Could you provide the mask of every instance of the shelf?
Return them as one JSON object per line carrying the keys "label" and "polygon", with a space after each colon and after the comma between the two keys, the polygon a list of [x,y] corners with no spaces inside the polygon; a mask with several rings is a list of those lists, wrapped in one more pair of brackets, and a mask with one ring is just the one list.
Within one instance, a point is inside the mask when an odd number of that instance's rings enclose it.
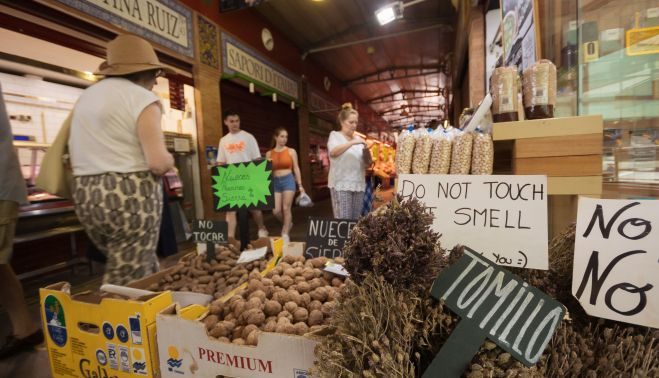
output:
{"label": "shelf", "polygon": [[492,134],[494,142],[495,141],[525,139],[530,138],[557,137],[561,137],[573,135],[578,135],[602,133],[603,129],[602,124],[602,116],[598,115],[592,116],[585,116],[554,118],[508,122],[494,123]]}
{"label": "shelf", "polygon": [[13,143],[14,147],[19,148],[23,148],[36,149],[43,150],[47,149],[52,145],[48,143],[41,143],[29,141],[13,141]]}

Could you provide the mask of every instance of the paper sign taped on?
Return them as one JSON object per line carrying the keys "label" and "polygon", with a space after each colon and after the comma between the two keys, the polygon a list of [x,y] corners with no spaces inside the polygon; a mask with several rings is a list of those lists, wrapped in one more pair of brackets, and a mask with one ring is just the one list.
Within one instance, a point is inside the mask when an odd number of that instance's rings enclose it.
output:
{"label": "paper sign taped on", "polygon": [[427,211],[434,215],[433,230],[442,234],[441,242],[443,246],[450,248],[458,244],[468,245],[499,265],[546,270],[548,266],[547,184],[546,176],[503,175],[415,175],[401,174],[398,183],[398,193],[405,199],[416,198],[425,204]]}
{"label": "paper sign taped on", "polygon": [[247,250],[243,252],[242,252],[237,261],[238,264],[247,263],[257,260],[261,259],[266,256],[267,251],[267,247],[264,247],[253,250]]}
{"label": "paper sign taped on", "polygon": [[659,201],[651,200],[638,201],[630,200],[595,199],[580,197],[578,207],[572,287],[572,293],[589,315],[648,327],[659,328],[659,251],[659,231],[652,226],[659,225]]}

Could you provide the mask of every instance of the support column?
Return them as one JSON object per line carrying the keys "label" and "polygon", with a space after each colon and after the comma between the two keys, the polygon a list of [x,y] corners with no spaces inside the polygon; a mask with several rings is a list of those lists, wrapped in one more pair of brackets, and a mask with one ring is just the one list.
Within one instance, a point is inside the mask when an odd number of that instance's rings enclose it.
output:
{"label": "support column", "polygon": [[217,147],[222,136],[220,97],[220,79],[221,75],[219,70],[201,65],[196,65],[193,73],[196,90],[195,94],[197,114],[197,127],[200,174],[201,181],[200,185],[202,195],[204,215],[204,219],[209,219],[220,220],[224,218],[223,214],[215,212],[213,208],[213,201],[211,189],[212,182],[210,173],[210,169],[207,164],[205,151],[207,146]]}
{"label": "support column", "polygon": [[310,132],[309,119],[309,95],[308,90],[309,86],[304,78],[301,83],[301,99],[304,104],[298,108],[299,149],[298,154],[300,169],[302,177],[302,185],[311,197],[312,189],[311,167],[309,155],[310,150],[309,147],[310,144],[309,139]]}
{"label": "support column", "polygon": [[479,6],[470,8],[469,36],[468,43],[469,71],[469,107],[475,107],[482,100],[485,94],[485,39],[485,20],[482,7],[480,4]]}

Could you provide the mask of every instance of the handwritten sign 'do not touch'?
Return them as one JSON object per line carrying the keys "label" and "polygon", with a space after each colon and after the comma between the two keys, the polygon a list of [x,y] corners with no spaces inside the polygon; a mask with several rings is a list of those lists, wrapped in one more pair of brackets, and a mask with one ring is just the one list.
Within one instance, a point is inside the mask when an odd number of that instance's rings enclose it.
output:
{"label": "handwritten sign 'do not touch'", "polygon": [[425,204],[427,210],[434,215],[433,230],[442,234],[442,244],[451,246],[456,244],[469,245],[499,265],[547,270],[548,266],[547,184],[546,176],[500,175],[410,175],[404,174],[399,177],[397,192],[405,199],[416,198]]}
{"label": "handwritten sign 'do not touch'", "polygon": [[659,223],[659,201],[653,200],[636,201],[632,200],[608,200],[579,197],[573,271],[572,292],[589,315],[656,328],[659,328],[659,230],[655,228]]}
{"label": "handwritten sign 'do not touch'", "polygon": [[235,211],[239,209],[258,209],[265,210],[274,208],[274,185],[272,179],[272,162],[267,160],[258,160],[251,162],[225,165],[213,167],[211,172],[214,207],[215,211]]}
{"label": "handwritten sign 'do not touch'", "polygon": [[349,237],[351,232],[357,221],[355,220],[339,219],[310,217],[306,241],[305,258],[313,258],[322,256],[333,259],[342,255],[344,246]]}
{"label": "handwritten sign 'do not touch'", "polygon": [[431,291],[433,297],[444,300],[446,305],[461,317],[457,326],[423,375],[424,378],[437,377],[459,377],[487,337],[526,366],[532,366],[538,361],[564,316],[565,309],[561,304],[536,288],[524,282],[521,278],[498,266],[469,248],[465,247],[465,254],[454,264],[441,272],[433,284]]}
{"label": "handwritten sign 'do not touch'", "polygon": [[218,221],[197,219],[192,222],[192,234],[193,240],[197,243],[203,243],[224,244],[228,243],[228,224],[224,221]]}

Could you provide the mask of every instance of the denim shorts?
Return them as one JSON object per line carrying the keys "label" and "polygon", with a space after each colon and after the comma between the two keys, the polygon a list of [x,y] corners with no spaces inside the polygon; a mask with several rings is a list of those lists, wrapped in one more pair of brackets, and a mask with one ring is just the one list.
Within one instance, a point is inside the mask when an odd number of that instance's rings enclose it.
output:
{"label": "denim shorts", "polygon": [[293,173],[291,173],[282,177],[273,176],[274,187],[274,191],[277,193],[285,192],[286,191],[291,191],[296,192],[296,185]]}

